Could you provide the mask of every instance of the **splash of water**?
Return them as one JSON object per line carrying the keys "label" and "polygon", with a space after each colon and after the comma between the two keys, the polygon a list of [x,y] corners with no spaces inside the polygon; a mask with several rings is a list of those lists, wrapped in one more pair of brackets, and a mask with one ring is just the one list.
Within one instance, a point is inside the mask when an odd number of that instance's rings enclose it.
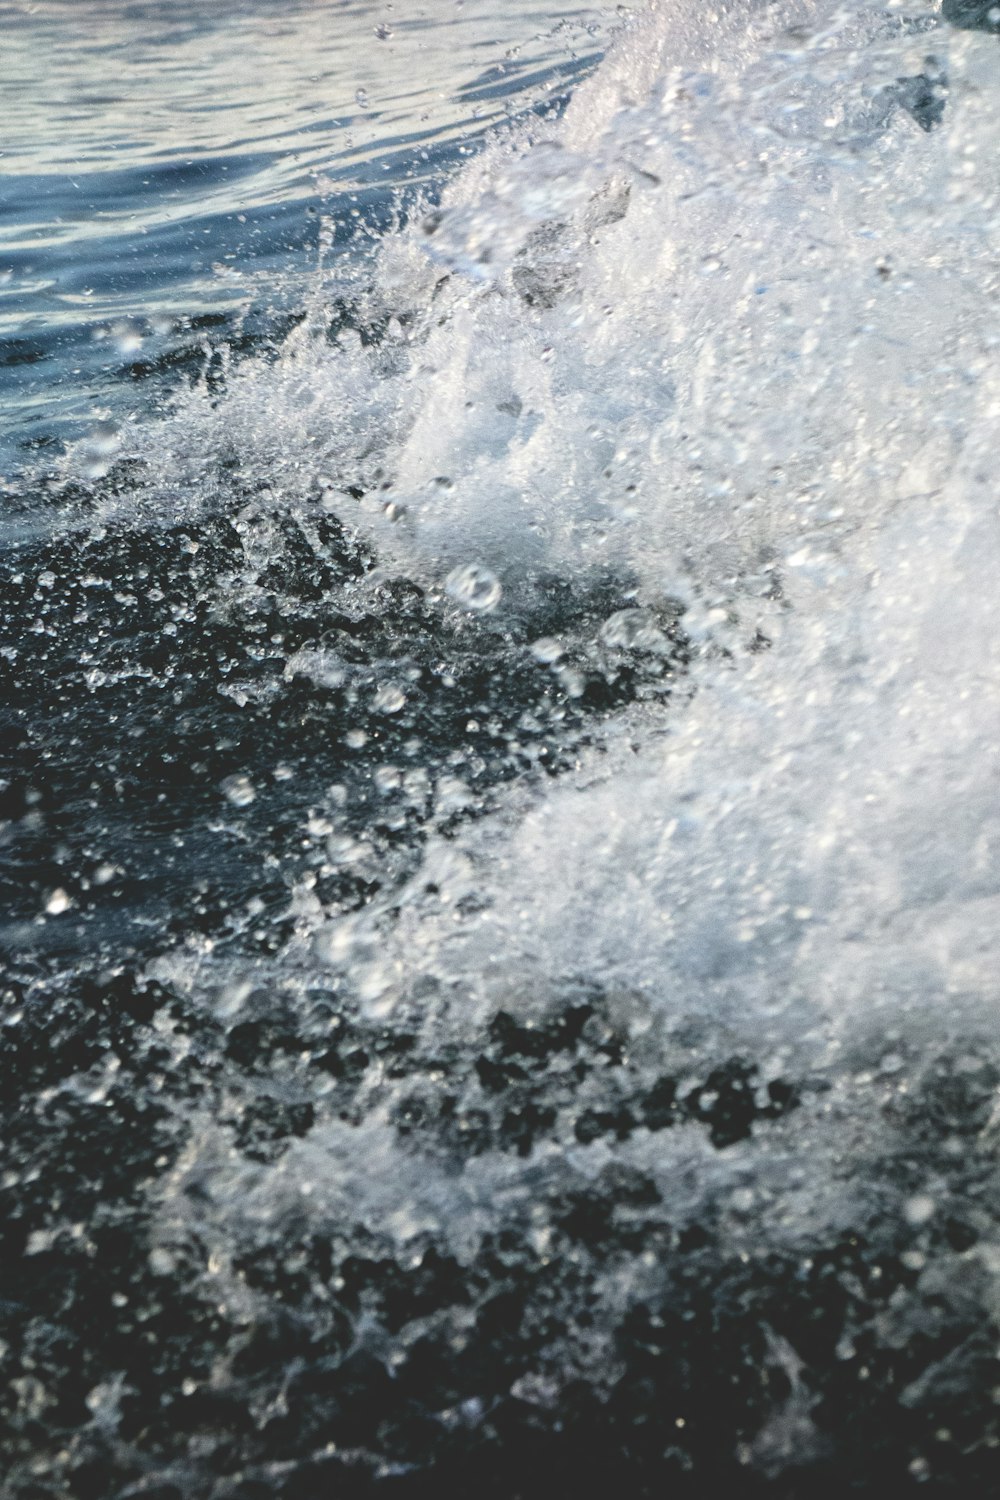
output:
{"label": "splash of water", "polygon": [[[380,796],[417,788],[428,832],[420,861],[348,911],[298,884],[283,955],[236,962],[193,940],[149,971],[247,1046],[284,1006],[292,1036],[272,1052],[283,1105],[312,1111],[278,1160],[234,1154],[232,1126],[206,1116],[157,1192],[151,1234],[156,1274],[183,1273],[233,1328],[264,1326],[269,1292],[261,1271],[294,1231],[315,1315],[333,1340],[330,1289],[359,1273],[341,1237],[402,1278],[445,1256],[465,1290],[398,1325],[375,1294],[355,1314],[351,1345],[397,1379],[431,1335],[464,1352],[486,1301],[478,1275],[551,1276],[559,1328],[551,1333],[537,1282],[513,1399],[554,1411],[581,1378],[608,1404],[627,1383],[626,1330],[645,1317],[645,1350],[685,1300],[683,1257],[710,1224],[717,1269],[780,1263],[810,1284],[821,1245],[847,1297],[806,1359],[756,1311],[738,1366],[783,1370],[783,1397],[746,1395],[726,1452],[765,1475],[824,1459],[834,1418],[814,1416],[817,1390],[860,1343],[900,1362],[903,1409],[936,1412],[952,1376],[939,1347],[911,1366],[897,1352],[931,1334],[956,1258],[975,1279],[974,1313],[951,1312],[969,1346],[997,1309],[996,1193],[987,1169],[996,1123],[995,975],[1000,924],[1000,674],[992,592],[1000,561],[995,471],[1000,69],[990,30],[947,30],[930,10],[827,1],[702,5],[652,4],[559,120],[511,130],[363,264],[330,268],[276,364],[244,363],[215,397],[196,389],[135,442],[129,489],[108,504],[160,518],[211,512],[242,486],[246,566],[219,583],[218,609],[252,597],[252,547],[273,545],[267,506],[335,518],[368,552],[370,571],[342,588],[345,609],[402,580],[492,651],[524,655],[571,700],[582,650],[613,672],[641,660],[652,681],[684,640],[685,692],[636,694],[557,778],[525,777],[481,808],[456,770],[430,790],[407,766],[378,764]],[[891,1305],[843,1268],[842,1244],[864,1241],[899,1273]],[[557,583],[576,596],[611,578],[608,607],[537,627],[539,600]],[[305,1074],[347,1013],[366,1051],[320,1087]],[[371,872],[372,850],[339,825],[334,793],[318,829],[332,863]],[[327,649],[308,649],[285,668],[338,686],[352,669]],[[465,1406],[440,1404],[440,1430],[476,1429],[484,1419],[473,1359]],[[374,713],[392,720],[419,689],[394,669],[375,686]],[[974,1176],[979,1187],[971,1241],[945,1229]],[[310,1245],[320,1237],[340,1269],[317,1289]],[[407,1441],[381,1430],[364,1441],[382,1460]],[[265,1428],[301,1366],[260,1405]],[[912,1478],[932,1470],[920,1446],[906,1449]]]}
{"label": "splash of water", "polygon": [[[514,832],[470,834],[471,880],[486,910],[459,935],[412,911],[395,935],[408,971],[458,979],[475,993],[557,986],[578,972],[644,995],[651,1010],[733,1017],[737,1030],[767,1027],[779,1038],[870,1023],[872,1011],[987,1003],[996,888],[996,659],[988,582],[998,546],[988,459],[996,408],[993,239],[997,216],[995,44],[989,35],[943,31],[934,17],[863,6],[730,6],[710,18],[685,5],[656,8],[630,31],[558,125],[530,125],[503,139],[448,189],[439,208],[381,246],[361,301],[386,332],[373,343],[346,328],[331,349],[308,325],[288,346],[277,371],[239,371],[216,413],[197,395],[173,418],[188,454],[226,442],[244,471],[297,494],[327,474],[324,503],[375,547],[381,568],[514,620],[553,571],[575,582],[609,568],[635,603],[602,627],[605,643],[633,622],[677,616],[699,650],[692,707],[622,725],[622,749],[530,810]],[[913,110],[909,79],[948,79],[942,123]]]}

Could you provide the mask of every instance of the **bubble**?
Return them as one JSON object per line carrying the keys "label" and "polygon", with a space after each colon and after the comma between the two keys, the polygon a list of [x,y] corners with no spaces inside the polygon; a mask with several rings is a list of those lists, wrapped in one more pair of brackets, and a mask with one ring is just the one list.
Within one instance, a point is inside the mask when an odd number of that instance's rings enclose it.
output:
{"label": "bubble", "polygon": [[466,564],[453,569],[449,574],[445,583],[446,592],[462,607],[471,611],[483,613],[495,610],[502,597],[502,585],[494,573],[479,564]]}
{"label": "bubble", "polygon": [[366,110],[370,107],[370,97],[366,89],[359,87],[356,91],[355,97],[358,105],[361,109]]}
{"label": "bubble", "polygon": [[51,915],[61,914],[69,910],[73,903],[71,898],[65,889],[60,887],[52,891],[45,902],[45,911]]}

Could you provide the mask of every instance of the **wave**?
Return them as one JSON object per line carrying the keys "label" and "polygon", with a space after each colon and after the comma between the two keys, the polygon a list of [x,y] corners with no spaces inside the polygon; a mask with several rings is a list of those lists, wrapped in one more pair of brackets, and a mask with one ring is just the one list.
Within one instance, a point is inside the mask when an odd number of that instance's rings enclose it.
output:
{"label": "wave", "polygon": [[[671,1],[632,21],[559,119],[521,120],[361,257],[328,255],[298,325],[274,354],[244,359],[176,398],[160,420],[123,428],[107,453],[69,457],[99,539],[137,533],[210,554],[188,607],[208,639],[253,638],[257,660],[220,687],[240,713],[281,716],[287,843],[280,843],[254,734],[206,775],[219,832],[263,853],[285,888],[223,931],[203,925],[155,946],[118,994],[140,1078],[157,1062],[159,1163],[142,1190],[134,1300],[174,1309],[180,1343],[156,1333],[157,1374],[142,1376],[131,1351],[103,1354],[89,1442],[186,1493],[225,1494],[240,1475],[274,1493],[313,1494],[325,1483],[541,1494],[559,1473],[599,1472],[636,1495],[668,1476],[685,1494],[722,1481],[747,1494],[806,1482],[873,1493],[886,1478],[991,1491],[995,1446],[997,968],[1000,685],[993,600],[1000,536],[991,457],[1000,396],[996,372],[999,78],[995,36],[945,25],[928,6]],[[63,1231],[51,1218],[35,1229],[37,1253],[56,1253]],[[109,1065],[93,1061],[87,1087],[115,1097]]]}

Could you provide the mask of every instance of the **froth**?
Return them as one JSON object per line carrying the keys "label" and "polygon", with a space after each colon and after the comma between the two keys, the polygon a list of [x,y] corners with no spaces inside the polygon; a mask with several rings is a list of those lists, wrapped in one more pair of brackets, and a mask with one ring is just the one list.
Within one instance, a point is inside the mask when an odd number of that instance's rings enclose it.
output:
{"label": "froth", "polygon": [[[691,638],[703,644],[692,705],[664,722],[651,713],[622,728],[621,746],[535,806],[512,832],[490,828],[469,837],[482,913],[461,932],[413,908],[399,926],[408,967],[459,979],[464,993],[510,996],[594,975],[677,1015],[708,1014],[749,1035],[771,1030],[776,1045],[808,1033],[820,1051],[841,1029],[905,1010],[988,1004],[996,912],[997,659],[989,580],[1000,560],[989,450],[998,399],[990,362],[997,335],[986,229],[996,221],[998,77],[992,38],[948,33],[864,7],[731,7],[709,28],[697,6],[656,7],[544,137],[502,142],[447,194],[430,236],[449,246],[450,270],[420,348],[418,388],[386,462],[410,525],[378,538],[387,562],[430,578],[468,558],[502,579],[507,607],[543,568],[578,576],[599,562],[632,576],[645,603],[680,598]],[[898,81],[932,66],[949,78],[944,125],[931,131],[901,103]],[[515,184],[533,183],[529,211]]]}

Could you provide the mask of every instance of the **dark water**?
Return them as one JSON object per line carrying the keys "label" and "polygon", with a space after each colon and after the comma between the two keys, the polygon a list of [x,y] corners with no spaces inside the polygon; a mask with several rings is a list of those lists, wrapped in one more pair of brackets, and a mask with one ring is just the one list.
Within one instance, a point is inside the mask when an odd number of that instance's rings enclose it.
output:
{"label": "dark water", "polygon": [[[541,1500],[566,1489],[774,1497],[995,1492],[999,1483],[996,1122],[1000,1069],[987,969],[992,878],[989,671],[962,641],[975,706],[957,767],[905,745],[902,810],[849,809],[847,875],[816,884],[837,939],[794,972],[836,992],[831,1018],[803,1022],[778,1003],[785,924],[814,922],[804,877],[759,946],[691,939],[689,925],[754,891],[830,831],[807,822],[833,782],[866,791],[871,744],[894,766],[892,672],[866,697],[864,641],[909,629],[907,580],[952,556],[931,523],[876,517],[903,563],[872,606],[870,555],[841,538],[861,646],[842,647],[833,567],[811,561],[835,604],[818,606],[796,580],[800,527],[720,574],[691,509],[689,558],[668,577],[649,512],[690,339],[702,388],[709,328],[731,317],[711,208],[690,233],[699,264],[686,283],[683,207],[730,148],[725,128],[777,100],[801,121],[803,20],[753,42],[771,69],[719,104],[692,65],[670,95],[644,73],[660,33],[619,13],[536,5],[45,1],[0,5],[6,136],[0,181],[0,381],[6,485],[0,565],[0,1106],[0,1494],[13,1500],[299,1500],[375,1494]],[[907,204],[880,151],[923,166],[951,122],[947,29],[931,11],[878,17],[832,74],[859,120],[832,147],[816,125],[817,163],[776,169],[832,222],[827,174],[859,183],[857,216],[804,292],[765,238],[786,228],[741,185],[753,309],[781,283],[780,327],[816,334],[875,404],[901,330],[871,299],[897,276],[905,234],[876,262],[864,174]],[[940,867],[968,866],[977,947],[921,893],[907,954],[875,855],[925,882],[929,786],[945,807]],[[773,365],[781,431],[792,423],[777,344],[730,405],[692,401],[681,441],[702,444],[685,479],[713,518],[712,442],[732,469],[756,460],[723,442],[736,404],[763,430]],[[900,393],[931,367],[953,433],[963,427],[975,339],[955,314],[954,385],[922,323],[901,357]],[[768,760],[768,665],[785,651],[798,783]],[[913,231],[961,265],[991,199],[940,194],[955,216]],[[672,782],[659,757],[699,712],[707,784]],[[922,923],[953,959],[947,1016],[917,960]],[[844,461],[843,506],[868,525],[874,460]],[[650,244],[682,247],[643,311]],[[840,388],[815,386],[821,428],[842,435]],[[515,139],[466,189],[490,127]],[[991,15],[946,4],[949,19],[981,40]],[[717,19],[727,58],[744,46],[734,6]],[[558,135],[569,97],[594,74],[589,106]],[[626,27],[618,75],[600,62],[615,25]],[[781,628],[804,618],[820,642],[813,657]],[[874,377],[854,353],[875,325]],[[668,109],[708,99],[693,128]],[[750,784],[764,834],[738,813]],[[689,4],[677,25],[694,37],[705,17]],[[638,513],[650,540],[617,542]],[[964,532],[952,550],[979,580]],[[898,990],[877,965],[892,943]],[[809,716],[831,680],[829,720]]]}

